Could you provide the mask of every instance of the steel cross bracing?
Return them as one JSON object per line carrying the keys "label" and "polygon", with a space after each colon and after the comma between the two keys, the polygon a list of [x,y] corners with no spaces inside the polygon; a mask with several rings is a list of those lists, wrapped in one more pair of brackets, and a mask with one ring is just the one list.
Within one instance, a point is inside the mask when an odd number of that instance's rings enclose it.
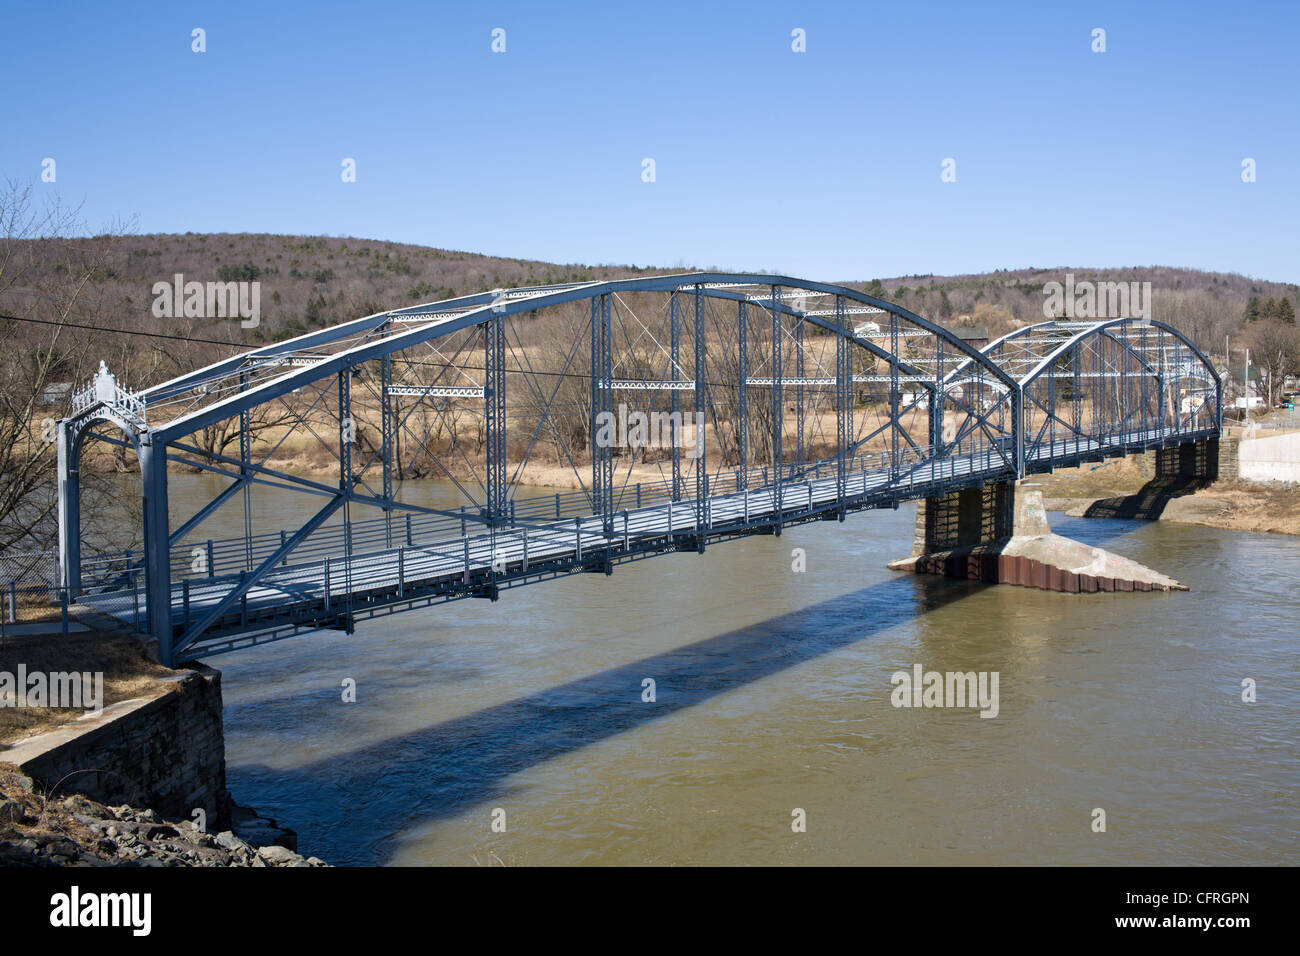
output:
{"label": "steel cross bracing", "polygon": [[[610,571],[620,563],[823,519],[1120,453],[1214,437],[1221,422],[1221,382],[1204,355],[1173,328],[1141,319],[1053,322],[1022,328],[980,350],[906,309],[849,288],[780,276],[692,273],[491,291],[384,312],[246,352],[149,388],[131,392],[103,368],[59,427],[60,549],[65,582],[89,602],[155,637],[168,664],[322,628],[350,629],[365,618],[466,597],[496,598],[503,589],[584,570]],[[145,548],[82,560],[78,476],[87,439],[131,447],[140,460]],[[184,516],[169,494],[184,469],[217,475],[225,487]],[[243,533],[235,539],[207,531],[218,513],[227,521],[242,509]]]}

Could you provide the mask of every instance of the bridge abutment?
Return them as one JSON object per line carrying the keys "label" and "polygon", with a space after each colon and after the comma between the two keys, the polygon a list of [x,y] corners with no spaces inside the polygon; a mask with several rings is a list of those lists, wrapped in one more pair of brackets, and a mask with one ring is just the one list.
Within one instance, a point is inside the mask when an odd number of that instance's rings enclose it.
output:
{"label": "bridge abutment", "polygon": [[1221,443],[1220,438],[1210,438],[1180,444],[1169,448],[1155,449],[1147,453],[1156,480],[1203,480],[1210,481],[1218,479],[1225,470],[1235,470],[1235,443]]}

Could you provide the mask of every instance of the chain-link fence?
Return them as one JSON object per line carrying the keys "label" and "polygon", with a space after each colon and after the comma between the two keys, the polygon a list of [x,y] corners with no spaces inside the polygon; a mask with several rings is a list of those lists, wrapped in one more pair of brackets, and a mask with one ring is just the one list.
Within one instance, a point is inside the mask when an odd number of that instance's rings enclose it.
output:
{"label": "chain-link fence", "polygon": [[69,609],[68,590],[61,586],[57,551],[50,550],[30,552],[0,552],[0,648],[4,647],[9,627],[18,621],[18,606],[25,603],[41,605],[58,604],[60,609],[59,623],[61,633],[66,636],[69,630]]}
{"label": "chain-link fence", "polygon": [[16,590],[21,595],[30,595],[34,598],[52,598],[56,596],[59,580],[57,551],[51,550],[27,552],[0,552],[0,584],[8,591]]}

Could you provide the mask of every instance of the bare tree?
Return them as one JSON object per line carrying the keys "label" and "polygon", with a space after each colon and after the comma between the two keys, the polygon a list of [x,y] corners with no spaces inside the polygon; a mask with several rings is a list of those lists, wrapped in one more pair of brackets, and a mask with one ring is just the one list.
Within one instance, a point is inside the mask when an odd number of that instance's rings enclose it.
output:
{"label": "bare tree", "polygon": [[1249,340],[1254,363],[1268,372],[1268,401],[1271,406],[1274,402],[1274,391],[1284,376],[1300,371],[1300,328],[1275,319],[1254,322],[1249,331]]}
{"label": "bare tree", "polygon": [[[105,273],[104,262],[112,237],[83,240],[67,238],[78,226],[76,212],[54,204],[38,208],[29,187],[9,182],[0,192],[0,314],[0,448],[0,549],[48,548],[56,535],[56,420],[68,414],[73,386],[89,377],[93,358],[89,353],[95,337],[72,325],[94,325],[98,317],[95,289]],[[93,509],[85,514],[92,521]]]}

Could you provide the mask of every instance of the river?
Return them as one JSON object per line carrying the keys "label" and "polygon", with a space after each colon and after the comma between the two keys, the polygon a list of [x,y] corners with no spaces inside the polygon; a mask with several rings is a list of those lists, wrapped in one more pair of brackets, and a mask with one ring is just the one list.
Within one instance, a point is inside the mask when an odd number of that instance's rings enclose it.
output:
{"label": "river", "polygon": [[[883,565],[910,550],[914,506],[712,546],[704,556],[682,554],[508,591],[498,603],[471,600],[362,623],[355,634],[319,633],[214,658],[223,675],[229,785],[237,800],[298,830],[301,849],[335,864],[1296,864],[1300,779],[1295,582],[1300,574],[1300,544],[1293,538],[1157,523],[1052,517],[1054,530],[1132,557],[1190,585],[1190,593],[1068,595],[896,574]],[[927,670],[998,673],[999,712],[988,720],[976,709],[894,707],[890,675],[918,664]],[[172,481],[177,503],[211,492],[199,479]],[[442,501],[448,490],[433,483],[418,490],[425,501]],[[1257,681],[1257,703],[1241,701],[1245,678]],[[805,551],[806,572],[791,570],[794,548]],[[355,680],[355,703],[343,702],[344,681]],[[1096,808],[1105,810],[1105,832],[1093,832]],[[655,701],[642,701],[646,678],[654,680]],[[803,811],[805,833],[792,830],[795,809]]]}

